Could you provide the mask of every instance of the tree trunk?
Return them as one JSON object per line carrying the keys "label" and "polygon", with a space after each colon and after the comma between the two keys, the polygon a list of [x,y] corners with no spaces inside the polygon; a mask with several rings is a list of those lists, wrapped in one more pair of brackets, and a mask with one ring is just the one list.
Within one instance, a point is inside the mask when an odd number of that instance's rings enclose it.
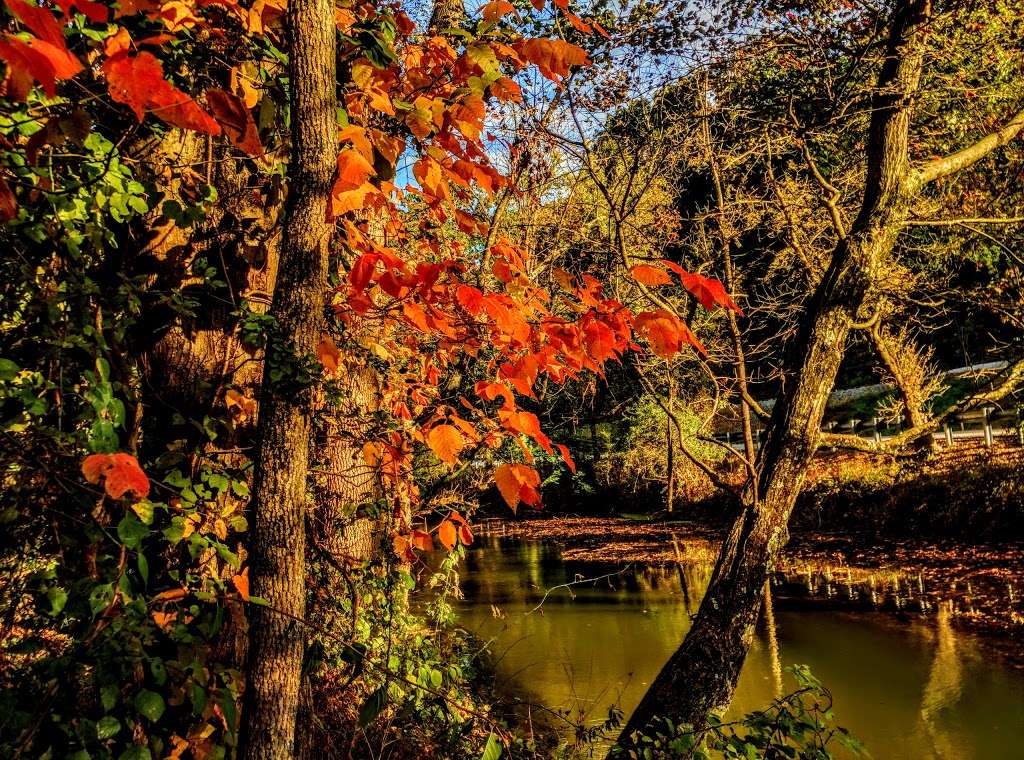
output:
{"label": "tree trunk", "polygon": [[821,421],[845,348],[847,336],[884,257],[891,251],[907,213],[911,193],[908,142],[911,102],[920,82],[926,23],[930,15],[930,0],[914,0],[901,8],[893,18],[884,61],[875,92],[867,150],[868,162],[862,208],[848,235],[833,251],[830,266],[807,308],[807,317],[787,361],[789,376],[776,405],[762,456],[760,500],[744,508],[725,540],[693,628],[660,673],[621,733],[618,747],[628,746],[630,735],[647,727],[656,716],[668,717],[679,723],[704,726],[708,714],[722,710],[730,702],[761,606],[765,582],[776,555],[788,538],[787,523],[817,444]]}
{"label": "tree trunk", "polygon": [[336,51],[334,3],[327,0],[292,0],[288,8],[287,26],[290,45],[289,74],[291,83],[292,143],[280,265],[271,312],[280,331],[268,344],[260,409],[252,504],[253,518],[250,559],[252,594],[267,599],[269,607],[253,606],[250,633],[250,646],[243,714],[241,756],[253,760],[292,760],[305,634],[300,623],[305,613],[305,515],[311,431],[310,411],[316,390],[309,386],[298,389],[273,380],[273,368],[313,354],[322,334],[328,278],[328,249],[332,227],[326,217],[336,158]]}

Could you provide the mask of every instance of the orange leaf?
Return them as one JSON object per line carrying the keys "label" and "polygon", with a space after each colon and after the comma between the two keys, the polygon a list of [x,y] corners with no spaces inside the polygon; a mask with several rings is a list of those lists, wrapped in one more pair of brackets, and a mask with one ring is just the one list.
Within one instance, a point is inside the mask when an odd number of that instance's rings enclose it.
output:
{"label": "orange leaf", "polygon": [[430,534],[421,530],[414,530],[412,534],[412,545],[416,548],[422,551],[433,551],[434,547],[432,538]]}
{"label": "orange leaf", "polygon": [[332,192],[336,193],[356,189],[362,186],[369,178],[375,174],[373,167],[359,150],[346,148],[338,155],[338,171]]}
{"label": "orange leaf", "polygon": [[551,39],[527,39],[516,43],[512,46],[522,58],[538,67],[542,75],[553,81],[557,81],[568,74],[572,65],[589,65],[590,61],[586,51],[579,47],[561,40]]}
{"label": "orange leaf", "polygon": [[539,474],[531,467],[520,464],[503,464],[495,472],[495,481],[500,493],[511,509],[515,512],[520,501],[530,504],[538,504],[540,499],[539,493],[536,489],[540,483]]}
{"label": "orange leaf", "polygon": [[234,146],[251,156],[261,156],[264,152],[255,123],[249,110],[242,99],[221,89],[207,90],[206,98],[214,117]]}
{"label": "orange leaf", "polygon": [[423,332],[429,332],[429,327],[426,314],[422,308],[417,304],[410,301],[403,302],[403,313],[410,323]]}
{"label": "orange leaf", "polygon": [[519,15],[516,11],[514,5],[506,0],[492,0],[481,7],[481,13],[484,20],[489,23],[497,23],[506,14],[513,13],[518,20]]}
{"label": "orange leaf", "polygon": [[245,601],[249,603],[250,599],[249,568],[247,567],[239,574],[232,576],[232,582],[239,595]]}
{"label": "orange leaf", "polygon": [[179,588],[175,589],[171,589],[157,594],[154,598],[155,601],[166,602],[175,602],[184,599],[188,593],[185,588]]}
{"label": "orange leaf", "polygon": [[464,436],[455,426],[443,424],[432,428],[427,435],[427,444],[439,459],[449,465],[454,466],[458,461],[458,456],[466,444]]}
{"label": "orange leaf", "polygon": [[471,531],[468,526],[462,525],[464,526],[460,526],[458,531],[460,539],[464,545],[468,545],[472,544],[473,540],[473,536]]}
{"label": "orange leaf", "polygon": [[340,365],[340,351],[331,336],[325,334],[319,344],[317,350],[317,355],[319,360],[323,366],[326,374],[332,376],[337,373]]}
{"label": "orange leaf", "polygon": [[457,540],[457,531],[454,523],[446,519],[441,524],[438,529],[438,539],[449,551],[455,548]]}
{"label": "orange leaf", "polygon": [[631,267],[630,272],[634,279],[645,285],[652,286],[656,286],[670,284],[672,280],[669,274],[663,269],[659,267],[643,264]]}
{"label": "orange leaf", "polygon": [[246,396],[240,392],[234,389],[228,389],[225,394],[225,404],[228,410],[237,422],[244,422],[256,414],[257,404],[255,400]]}
{"label": "orange leaf", "polygon": [[135,457],[126,453],[117,453],[113,454],[94,454],[87,457],[82,464],[82,472],[88,482],[97,483],[103,478],[106,492],[111,498],[120,499],[130,492],[138,498],[144,498],[148,495],[150,487],[149,480],[140,467]]}

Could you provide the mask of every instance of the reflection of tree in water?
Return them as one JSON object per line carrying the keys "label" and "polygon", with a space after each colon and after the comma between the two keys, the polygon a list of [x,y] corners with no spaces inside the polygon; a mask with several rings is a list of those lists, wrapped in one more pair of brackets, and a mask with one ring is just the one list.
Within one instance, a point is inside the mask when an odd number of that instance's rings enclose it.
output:
{"label": "reflection of tree in water", "polygon": [[771,583],[770,579],[766,579],[765,584],[763,608],[771,671],[772,672],[774,697],[778,699],[783,696],[783,683],[782,670],[773,605]]}
{"label": "reflection of tree in water", "polygon": [[961,698],[963,683],[963,667],[955,633],[951,623],[952,604],[946,601],[939,608],[936,630],[936,647],[928,681],[923,691],[920,715],[925,734],[930,739],[935,757],[941,760],[958,760],[965,757],[963,753],[964,741],[949,725],[943,714],[954,708]]}

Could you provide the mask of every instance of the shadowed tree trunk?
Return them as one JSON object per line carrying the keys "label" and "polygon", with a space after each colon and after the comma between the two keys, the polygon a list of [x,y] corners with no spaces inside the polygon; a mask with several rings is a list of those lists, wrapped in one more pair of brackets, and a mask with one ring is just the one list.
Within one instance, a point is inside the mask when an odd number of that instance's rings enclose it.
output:
{"label": "shadowed tree trunk", "polygon": [[288,5],[287,27],[290,46],[289,75],[291,86],[292,143],[280,265],[271,312],[279,328],[268,346],[261,401],[252,503],[251,582],[253,595],[267,599],[269,607],[253,607],[241,740],[241,756],[253,760],[291,760],[294,752],[304,634],[300,622],[305,615],[305,520],[312,407],[316,389],[287,387],[293,383],[273,381],[275,369],[314,354],[323,328],[328,269],[328,249],[332,227],[326,217],[336,158],[336,45],[333,2],[326,0],[294,0]]}

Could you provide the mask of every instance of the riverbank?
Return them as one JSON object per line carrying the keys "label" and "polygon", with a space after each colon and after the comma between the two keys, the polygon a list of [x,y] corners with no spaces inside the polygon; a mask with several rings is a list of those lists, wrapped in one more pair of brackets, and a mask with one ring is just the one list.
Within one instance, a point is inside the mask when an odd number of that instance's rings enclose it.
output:
{"label": "riverbank", "polygon": [[[794,533],[782,556],[772,583],[777,606],[847,609],[872,609],[898,616],[933,618],[936,611],[945,607],[954,626],[985,634],[1011,665],[1024,669],[1024,542],[973,544],[949,541],[901,540],[880,541],[865,533],[832,534],[804,531]],[[655,565],[710,563],[716,559],[722,533],[691,522],[622,518],[549,516],[516,520],[490,520],[480,527],[487,534],[556,542],[565,561],[622,564],[632,563]]]}

